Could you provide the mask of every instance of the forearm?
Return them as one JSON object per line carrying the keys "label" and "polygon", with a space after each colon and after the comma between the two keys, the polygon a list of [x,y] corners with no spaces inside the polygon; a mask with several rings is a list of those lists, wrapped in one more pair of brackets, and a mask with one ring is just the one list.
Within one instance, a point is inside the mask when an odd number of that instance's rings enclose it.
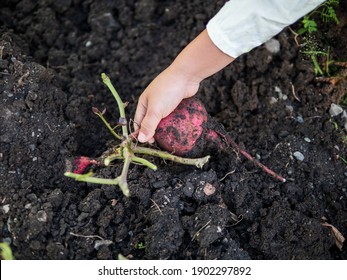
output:
{"label": "forearm", "polygon": [[228,55],[223,52],[213,43],[208,34],[206,29],[193,40],[190,44],[186,46],[176,58],[171,65],[170,68],[173,68],[176,72],[190,78],[189,79],[193,82],[199,83],[204,79],[214,74],[232,62],[234,58]]}

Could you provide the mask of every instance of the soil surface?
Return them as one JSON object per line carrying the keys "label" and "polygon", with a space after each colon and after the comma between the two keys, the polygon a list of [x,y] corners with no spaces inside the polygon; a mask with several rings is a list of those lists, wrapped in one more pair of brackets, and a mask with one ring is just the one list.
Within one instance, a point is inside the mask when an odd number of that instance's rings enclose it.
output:
{"label": "soil surface", "polygon": [[[124,197],[118,187],[88,184],[65,178],[66,160],[79,155],[98,157],[109,147],[112,136],[91,108],[107,109],[106,118],[116,124],[119,115],[116,102],[101,81],[100,73],[107,72],[123,100],[130,103],[126,109],[129,118],[133,117],[139,95],[155,76],[168,66],[182,48],[202,30],[224,1],[123,0],[111,1],[52,0],[20,1],[1,1],[0,18],[0,99],[1,108],[0,195],[0,240],[10,243],[16,259],[117,259],[118,254],[135,259],[347,259],[346,247],[338,248],[334,230],[347,237],[347,165],[343,161],[347,156],[346,132],[343,114],[332,117],[329,112],[332,103],[339,104],[346,91],[346,76],[343,69],[335,69],[332,74],[340,77],[334,80],[316,78],[311,60],[302,54],[290,30],[286,29],[275,38],[280,44],[280,51],[274,54],[264,45],[240,57],[228,67],[202,83],[198,95],[211,115],[252,155],[287,179],[286,183],[278,182],[235,151],[218,156],[214,155],[203,170],[157,159],[148,158],[158,166],[158,171],[153,171],[139,165],[131,165],[128,180],[131,196]],[[347,26],[345,1],[341,1],[338,11],[340,25],[328,25],[328,33],[322,28],[321,35],[332,48],[332,59],[346,62]],[[115,178],[121,172],[122,162],[117,160],[113,166],[99,170],[105,178]]]}

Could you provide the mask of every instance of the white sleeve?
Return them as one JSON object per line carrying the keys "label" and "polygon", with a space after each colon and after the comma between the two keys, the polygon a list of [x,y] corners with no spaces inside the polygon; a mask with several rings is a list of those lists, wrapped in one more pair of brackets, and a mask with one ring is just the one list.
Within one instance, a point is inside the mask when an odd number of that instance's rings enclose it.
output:
{"label": "white sleeve", "polygon": [[277,34],[283,29],[311,11],[326,0],[229,0],[222,8],[207,24],[207,31],[211,39],[217,47],[225,53],[235,58],[262,44]]}

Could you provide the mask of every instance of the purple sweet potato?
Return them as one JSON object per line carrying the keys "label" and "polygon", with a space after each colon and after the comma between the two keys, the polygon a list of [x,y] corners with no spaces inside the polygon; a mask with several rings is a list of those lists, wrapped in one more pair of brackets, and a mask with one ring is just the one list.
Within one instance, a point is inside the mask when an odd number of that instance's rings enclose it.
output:
{"label": "purple sweet potato", "polygon": [[208,120],[208,114],[203,104],[198,99],[190,98],[188,99],[184,99],[174,111],[160,122],[157,129],[154,137],[159,146],[163,149],[179,156],[186,156],[194,152],[197,147],[197,142],[202,136],[206,124]]}
{"label": "purple sweet potato", "polygon": [[95,165],[99,165],[99,163],[95,160],[85,156],[78,156],[80,157],[76,157],[73,162],[73,168],[72,172],[76,174],[85,174],[91,166]]}
{"label": "purple sweet potato", "polygon": [[256,160],[234,142],[230,135],[225,132],[224,128],[209,116],[202,102],[196,98],[186,98],[180,103],[176,109],[159,123],[154,137],[159,147],[178,156],[191,157],[195,157],[213,153],[215,151],[227,151],[227,148],[231,147],[235,149],[266,172],[284,183],[285,179],[268,168]]}
{"label": "purple sweet potato", "polygon": [[182,101],[174,111],[160,122],[158,126],[154,137],[159,147],[176,155],[188,157],[199,156],[211,152],[211,150],[217,150],[221,151],[228,147],[223,138],[222,133],[216,131],[224,131],[220,125],[217,130],[216,126],[218,125],[208,114],[202,102],[196,98],[187,98]]}

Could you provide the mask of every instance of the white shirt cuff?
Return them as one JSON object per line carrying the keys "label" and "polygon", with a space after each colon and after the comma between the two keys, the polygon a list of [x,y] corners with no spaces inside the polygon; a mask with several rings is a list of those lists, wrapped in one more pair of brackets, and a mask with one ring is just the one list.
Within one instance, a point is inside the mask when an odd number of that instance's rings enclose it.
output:
{"label": "white shirt cuff", "polygon": [[218,48],[230,56],[235,58],[262,44],[280,32],[287,26],[293,23],[311,11],[326,0],[229,0],[223,7],[207,24],[207,31],[211,39]]}

